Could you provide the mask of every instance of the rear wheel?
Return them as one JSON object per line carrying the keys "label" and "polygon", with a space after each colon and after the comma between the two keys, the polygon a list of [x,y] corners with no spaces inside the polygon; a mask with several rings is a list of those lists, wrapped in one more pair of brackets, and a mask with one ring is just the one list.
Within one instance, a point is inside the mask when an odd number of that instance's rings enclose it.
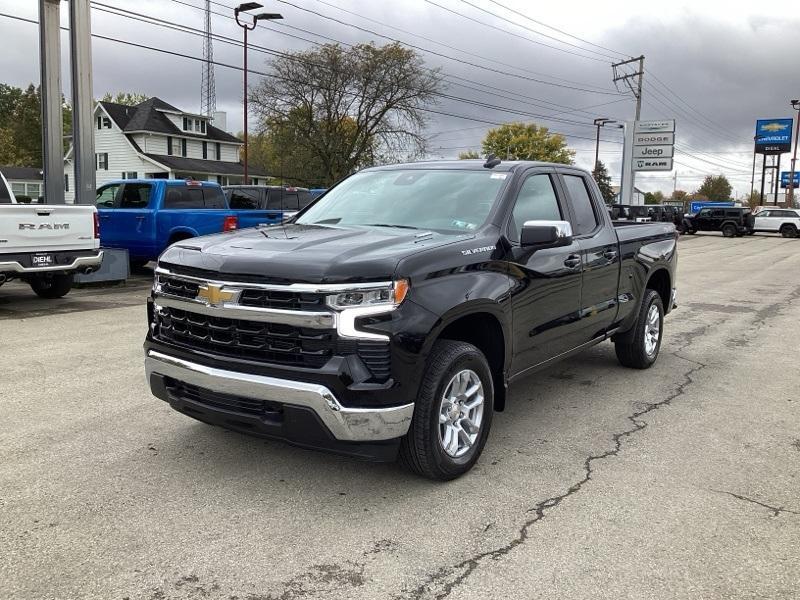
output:
{"label": "rear wheel", "polygon": [[780,228],[780,232],[783,238],[793,238],[797,237],[797,229],[795,225],[791,224],[785,224]]}
{"label": "rear wheel", "polygon": [[734,237],[737,232],[735,225],[729,223],[722,226],[722,233],[724,237]]}
{"label": "rear wheel", "polygon": [[71,289],[73,282],[73,274],[55,274],[53,275],[44,275],[36,277],[29,282],[32,289],[37,295],[43,298],[50,299],[60,298],[67,294]]}
{"label": "rear wheel", "polygon": [[655,290],[646,289],[645,294],[634,329],[627,335],[618,338],[615,342],[615,350],[619,361],[623,366],[640,369],[646,369],[654,364],[658,356],[663,335],[663,324],[664,308],[660,295]]}
{"label": "rear wheel", "polygon": [[433,347],[416,402],[411,426],[400,446],[400,460],[411,470],[430,479],[445,480],[455,479],[471,469],[481,454],[489,432],[493,413],[493,384],[491,371],[484,355],[474,345],[463,342],[440,340]]}

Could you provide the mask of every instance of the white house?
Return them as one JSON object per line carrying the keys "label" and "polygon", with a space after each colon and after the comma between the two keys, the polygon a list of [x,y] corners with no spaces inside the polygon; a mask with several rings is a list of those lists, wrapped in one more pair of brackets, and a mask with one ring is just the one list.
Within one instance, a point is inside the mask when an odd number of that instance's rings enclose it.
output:
{"label": "white house", "polygon": [[15,196],[19,198],[31,198],[35,203],[39,197],[43,195],[43,172],[41,168],[23,167],[0,166],[0,171],[5,177]]}
{"label": "white house", "polygon": [[[224,112],[217,119],[222,128],[214,126],[208,117],[183,111],[155,97],[134,106],[130,106],[109,102],[97,102],[94,113],[96,188],[111,180],[142,178],[189,178],[219,182],[224,185],[243,182],[243,166],[238,156],[243,141],[224,131]],[[65,158],[65,196],[68,203],[74,202],[74,173],[73,152],[71,147]],[[264,183],[266,174],[249,172],[248,176],[253,184]]]}
{"label": "white house", "polygon": [[[634,189],[631,200],[633,205],[645,205],[644,197],[645,193],[636,187]],[[620,203],[620,186],[612,186],[612,189],[615,195],[614,198],[613,203],[616,204]]]}

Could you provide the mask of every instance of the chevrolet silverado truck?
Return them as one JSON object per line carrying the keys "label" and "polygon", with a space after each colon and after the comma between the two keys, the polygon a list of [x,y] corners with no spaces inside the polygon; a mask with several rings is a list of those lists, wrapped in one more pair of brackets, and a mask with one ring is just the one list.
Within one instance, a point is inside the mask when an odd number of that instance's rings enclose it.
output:
{"label": "chevrolet silverado truck", "polygon": [[673,223],[612,223],[591,174],[571,166],[532,162],[492,161],[427,162],[370,168],[349,176],[300,213],[291,223],[187,240],[172,245],[159,258],[148,308],[149,330],[144,345],[146,374],[152,393],[186,416],[241,432],[285,440],[298,445],[379,460],[400,459],[416,473],[441,481],[458,477],[475,465],[487,440],[494,412],[505,409],[508,385],[592,345],[611,339],[621,365],[641,369],[652,366],[659,354],[665,317],[675,301],[676,235]]}
{"label": "chevrolet silverado truck", "polygon": [[93,206],[79,206],[36,204],[18,204],[4,177],[0,173],[0,285],[10,280],[17,279],[27,282],[38,296],[50,299],[63,297],[71,290],[75,272],[88,273],[99,269],[102,261],[102,253],[99,249],[99,236],[97,212]]}

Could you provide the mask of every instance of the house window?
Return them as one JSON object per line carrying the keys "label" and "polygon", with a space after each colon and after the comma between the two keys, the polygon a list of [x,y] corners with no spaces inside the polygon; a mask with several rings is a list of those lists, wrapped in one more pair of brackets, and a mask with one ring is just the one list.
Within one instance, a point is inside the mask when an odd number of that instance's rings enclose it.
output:
{"label": "house window", "polygon": [[191,120],[187,117],[183,117],[183,129],[184,131],[189,130],[191,130]]}
{"label": "house window", "polygon": [[121,179],[137,179],[138,177],[138,172],[122,172],[121,177]]}
{"label": "house window", "polygon": [[207,142],[203,141],[202,144],[202,157],[203,159],[207,159]]}
{"label": "house window", "polygon": [[167,154],[169,155],[173,155],[173,139],[171,136],[167,137]]}
{"label": "house window", "polygon": [[184,157],[188,156],[187,155],[187,141],[184,137],[184,139],[181,139],[181,155]]}
{"label": "house window", "polygon": [[27,183],[27,195],[33,198],[38,198],[41,193],[41,184],[37,183]]}
{"label": "house window", "polygon": [[110,129],[111,127],[111,122],[110,118],[102,116],[97,116],[97,126],[98,130],[103,128]]}
{"label": "house window", "polygon": [[69,178],[68,174],[65,174],[65,192],[69,192]]}
{"label": "house window", "polygon": [[227,176],[223,176],[219,175],[221,176],[217,176],[217,179],[219,184],[224,186],[229,185],[229,179]]}
{"label": "house window", "polygon": [[17,196],[25,195],[25,183],[17,183],[11,182],[11,189],[14,195]]}
{"label": "house window", "polygon": [[201,133],[205,134],[206,132],[206,122],[205,120],[201,120],[200,124],[201,126]]}
{"label": "house window", "polygon": [[216,160],[221,160],[221,145],[218,141],[215,145],[216,156]]}
{"label": "house window", "polygon": [[96,153],[96,170],[108,170],[108,153]]}
{"label": "house window", "polygon": [[97,128],[98,130],[102,128],[102,118],[101,116],[97,116]]}

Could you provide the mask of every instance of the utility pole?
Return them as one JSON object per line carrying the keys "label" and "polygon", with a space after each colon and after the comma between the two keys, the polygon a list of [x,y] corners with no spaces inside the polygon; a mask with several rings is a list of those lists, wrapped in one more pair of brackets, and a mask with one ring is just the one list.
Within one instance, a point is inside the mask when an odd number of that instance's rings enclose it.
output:
{"label": "utility pole", "polygon": [[673,189],[673,197],[677,189],[677,180],[678,174],[676,170],[673,177],[674,182]]}
{"label": "utility pole", "polygon": [[[613,74],[613,81],[616,85],[618,81],[623,81],[628,87],[634,95],[636,99],[636,106],[635,121],[640,120],[641,109],[642,89],[644,69],[644,55],[617,63],[612,64]],[[632,73],[625,72],[621,67],[638,62],[638,70]],[[631,81],[635,79],[635,84]]]}
{"label": "utility pole", "polygon": [[[632,202],[635,185],[635,176],[632,161],[634,133],[641,114],[642,86],[644,67],[644,55],[617,63],[612,64],[614,85],[619,89],[618,82],[623,81],[634,95],[636,99],[635,121],[626,124],[625,133],[625,145],[623,149],[623,160],[620,198],[621,204],[628,204]],[[622,68],[633,63],[638,63],[638,70],[632,73],[628,73]]]}
{"label": "utility pole", "polygon": [[794,208],[794,178],[796,170],[796,165],[798,149],[798,137],[800,137],[800,99],[795,99],[791,101],[791,107],[799,113],[795,119],[796,128],[795,129],[795,134],[793,156],[791,160],[791,167],[788,184],[787,205],[788,208]]}

